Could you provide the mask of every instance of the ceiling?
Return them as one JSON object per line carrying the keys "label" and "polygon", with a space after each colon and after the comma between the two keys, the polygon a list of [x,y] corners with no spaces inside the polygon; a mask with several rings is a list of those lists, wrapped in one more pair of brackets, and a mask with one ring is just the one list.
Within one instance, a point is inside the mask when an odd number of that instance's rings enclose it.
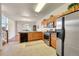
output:
{"label": "ceiling", "polygon": [[35,22],[46,16],[46,15],[50,13],[54,10],[63,5],[65,3],[47,3],[42,10],[38,13],[37,13],[34,11],[37,4],[38,3],[2,3],[2,15],[6,16],[11,19],[17,21],[26,21],[24,20],[28,21],[32,21],[33,22],[34,21]]}

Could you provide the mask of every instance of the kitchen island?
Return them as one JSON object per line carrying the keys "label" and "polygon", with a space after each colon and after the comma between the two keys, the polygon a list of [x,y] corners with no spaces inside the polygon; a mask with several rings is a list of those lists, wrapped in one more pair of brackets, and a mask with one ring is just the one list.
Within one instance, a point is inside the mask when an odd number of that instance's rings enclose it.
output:
{"label": "kitchen island", "polygon": [[43,40],[44,38],[44,33],[42,32],[38,32],[35,31],[31,32],[18,32],[18,39],[20,43],[25,42],[35,41],[38,40]]}

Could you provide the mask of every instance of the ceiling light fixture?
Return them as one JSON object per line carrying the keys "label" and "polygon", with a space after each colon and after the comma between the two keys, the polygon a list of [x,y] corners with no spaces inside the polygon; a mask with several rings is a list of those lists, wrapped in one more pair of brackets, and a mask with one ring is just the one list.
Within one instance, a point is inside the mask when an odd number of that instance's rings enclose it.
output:
{"label": "ceiling light fixture", "polygon": [[36,7],[35,12],[40,12],[42,9],[46,4],[47,3],[38,3]]}

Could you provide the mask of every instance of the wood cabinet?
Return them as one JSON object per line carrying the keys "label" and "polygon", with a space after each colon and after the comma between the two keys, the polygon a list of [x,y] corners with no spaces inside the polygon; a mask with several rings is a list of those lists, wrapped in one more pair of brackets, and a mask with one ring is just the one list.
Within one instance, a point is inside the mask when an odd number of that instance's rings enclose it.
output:
{"label": "wood cabinet", "polygon": [[56,33],[51,33],[51,46],[54,48],[56,48],[56,42],[57,36],[56,38]]}
{"label": "wood cabinet", "polygon": [[44,39],[44,35],[43,32],[29,32],[28,37],[28,41],[40,40],[43,40]]}
{"label": "wood cabinet", "polygon": [[17,40],[18,38],[19,42],[26,42],[38,40],[43,40],[44,39],[44,35],[43,32],[30,32],[22,33],[24,32],[19,32]]}
{"label": "wood cabinet", "polygon": [[28,42],[28,33],[20,33],[20,42]]}

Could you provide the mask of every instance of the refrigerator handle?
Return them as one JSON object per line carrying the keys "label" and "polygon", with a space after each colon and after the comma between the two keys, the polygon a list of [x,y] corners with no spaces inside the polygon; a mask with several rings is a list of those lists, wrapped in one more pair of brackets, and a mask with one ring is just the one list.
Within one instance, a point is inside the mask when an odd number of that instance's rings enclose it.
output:
{"label": "refrigerator handle", "polygon": [[61,41],[62,39],[61,48],[61,55],[64,56],[64,47],[65,35],[65,17],[62,17],[62,36]]}

